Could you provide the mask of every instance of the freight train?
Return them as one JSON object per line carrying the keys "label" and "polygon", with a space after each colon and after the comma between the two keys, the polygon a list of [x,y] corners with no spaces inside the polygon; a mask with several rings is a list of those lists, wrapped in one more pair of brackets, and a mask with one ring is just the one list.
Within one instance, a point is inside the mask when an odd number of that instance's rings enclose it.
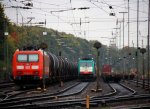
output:
{"label": "freight train", "polygon": [[81,58],[83,59],[79,59],[78,64],[78,75],[79,79],[84,81],[87,80],[94,80],[96,78],[95,67],[95,61],[91,58]]}
{"label": "freight train", "polygon": [[108,64],[104,64],[106,65],[103,65],[102,70],[102,77],[105,82],[120,82],[121,78],[122,80],[122,75],[113,71],[112,66]]}
{"label": "freight train", "polygon": [[127,73],[123,74],[123,79],[126,80],[132,80],[137,76],[136,72],[137,74],[137,70],[135,68],[131,68],[129,73]]}
{"label": "freight train", "polygon": [[33,85],[42,85],[42,81],[45,80],[46,83],[50,83],[58,81],[64,81],[71,80],[77,78],[78,74],[77,73],[77,63],[75,63],[71,62],[66,59],[61,57],[57,57],[57,56],[49,52],[44,51],[41,49],[17,49],[14,54],[13,56],[12,67],[12,73],[13,79],[16,84],[20,86]]}

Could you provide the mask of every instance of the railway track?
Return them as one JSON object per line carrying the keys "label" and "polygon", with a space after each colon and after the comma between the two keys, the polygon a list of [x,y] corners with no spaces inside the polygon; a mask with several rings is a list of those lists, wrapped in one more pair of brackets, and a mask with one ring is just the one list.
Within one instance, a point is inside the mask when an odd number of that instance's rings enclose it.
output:
{"label": "railway track", "polygon": [[[143,87],[143,81],[141,80],[138,81],[138,86]],[[146,89],[148,88],[148,84],[147,81],[145,81],[144,86],[145,90]],[[137,84],[137,81],[135,80],[131,80],[128,82],[131,82],[135,84]]]}
{"label": "railway track", "polygon": [[29,100],[33,98],[47,97],[52,97],[56,95],[64,92],[75,86],[79,84],[80,83],[77,83],[73,85],[69,87],[68,87],[65,89],[58,92],[46,94],[39,95],[35,96],[25,97],[18,97],[14,98],[6,99],[2,101],[1,102],[1,103],[6,102],[20,101],[23,100]]}
{"label": "railway track", "polygon": [[1,86],[5,86],[4,87],[0,89],[0,96],[1,100],[0,101],[4,99],[5,99],[10,96],[16,92],[16,94],[18,90],[19,92],[20,88],[15,85],[11,84],[11,86],[9,82],[8,84],[6,83]]}
{"label": "railway track", "polygon": [[5,81],[0,82],[0,86],[2,84],[8,83],[10,83],[14,82],[10,79],[11,80]]}
{"label": "railway track", "polygon": [[1,91],[1,95],[0,98],[1,98],[0,102],[2,102],[8,99],[10,99],[19,95],[21,95],[32,91],[36,89],[34,88],[27,88],[23,90],[19,90],[21,89],[19,87],[15,87],[15,86],[11,88],[6,90]]}
{"label": "railway track", "polygon": [[132,96],[136,94],[136,91],[122,84],[110,83],[110,85],[115,91],[115,92],[114,96],[102,96],[104,97],[101,96],[92,98],[92,99],[94,102],[101,101],[102,99],[102,103],[106,103],[107,100],[112,99],[120,98],[124,98]]}
{"label": "railway track", "polygon": [[[23,108],[27,109],[30,108],[28,109],[33,108],[47,108],[45,109],[49,108],[51,109],[52,108],[57,108],[55,109],[63,108],[74,107],[78,106],[78,109],[80,105],[81,107],[84,106],[85,108],[85,99],[76,99],[74,100],[70,100],[60,101],[50,102],[40,103],[32,104],[18,105],[10,108]],[[100,105],[104,105],[104,102],[105,104],[108,103],[121,102],[134,100],[141,99],[139,100],[143,99],[147,99],[145,98],[149,99],[150,97],[150,95],[135,95],[131,97],[118,98],[120,97],[116,98],[110,98],[98,100],[90,100],[90,106],[94,106],[95,107]],[[104,101],[105,99],[105,102]]]}
{"label": "railway track", "polygon": [[[32,102],[36,102],[40,101],[40,103],[42,99],[42,101],[45,100],[53,100],[57,97],[55,96],[61,97],[65,97],[71,95],[69,96],[74,95],[80,93],[81,91],[85,89],[85,87],[89,84],[85,83],[77,83],[61,91],[54,93],[49,94],[45,94],[37,96],[27,97],[21,97],[9,99],[7,99],[3,101],[1,101],[0,106],[4,106],[22,104],[27,104]],[[75,93],[70,93],[73,91],[71,90],[77,90],[75,91],[73,92]],[[77,91],[78,88],[80,88],[82,89]],[[80,87],[83,86],[82,88]]]}
{"label": "railway track", "polygon": [[[120,85],[118,85],[122,88],[119,89],[121,91],[117,91],[118,89],[118,87],[115,83],[115,85],[110,84],[110,85],[114,90],[111,95],[115,95],[112,97],[108,97],[108,94],[107,94],[103,96],[95,97],[91,97],[90,104],[90,105],[97,106],[98,106],[99,102],[101,104],[106,103],[105,99],[106,100],[108,101],[106,102],[113,101],[114,99],[121,98],[125,98],[135,94],[136,92],[133,90],[127,87]],[[70,100],[55,102],[51,102],[50,104],[50,102],[43,105],[44,104],[39,104],[37,105],[36,103],[36,107],[48,107],[46,106],[50,107],[48,106],[53,107],[59,107],[72,106],[74,105],[85,106],[85,99],[79,99],[75,100]],[[121,92],[122,89],[125,89],[126,91]],[[127,97],[126,93],[130,93],[129,94]],[[113,99],[111,98],[115,98]]]}
{"label": "railway track", "polygon": [[[27,109],[25,108],[60,108],[82,106],[80,107],[84,106],[85,108],[86,100],[85,98],[77,98],[73,97],[74,95],[79,94],[87,87],[89,83],[77,83],[76,85],[72,86],[69,87],[71,88],[68,88],[55,94],[48,94],[37,96],[30,97],[24,98],[19,98],[9,99],[4,101],[0,103],[0,107],[4,108],[5,109],[11,108],[16,109],[23,108]],[[113,91],[104,95],[100,96],[91,96],[90,99],[90,106],[98,106],[102,105],[104,106],[108,104],[116,103],[135,100],[148,99],[150,98],[150,95],[148,94],[137,95],[135,90],[132,89],[122,84],[110,83],[109,85],[113,90]],[[70,98],[70,99],[67,98],[71,97]]]}
{"label": "railway track", "polygon": [[82,92],[88,85],[90,83],[86,82],[81,82],[81,83],[74,87],[69,90],[68,90],[65,92],[58,95],[56,96],[59,97],[65,97],[73,95],[75,95]]}
{"label": "railway track", "polygon": [[[2,104],[1,102],[0,105],[2,108],[39,108],[49,107],[53,108],[54,107],[62,107],[74,106],[78,105],[81,106],[85,105],[85,99],[71,99],[73,100],[64,99],[65,96],[66,97],[71,96],[80,92],[74,92],[73,94],[72,91],[75,90],[80,89],[82,93],[82,90],[83,89],[85,89],[86,86],[87,88],[88,83],[83,83],[81,84],[80,84],[71,89],[64,92],[60,94],[57,94],[58,99],[59,98],[63,98],[63,99],[55,100],[53,99],[57,96],[46,96],[46,100],[45,98],[37,98],[33,100],[32,98],[29,98],[29,100],[25,99],[21,101],[17,102],[18,100],[9,101],[9,103],[7,99],[7,103],[5,100]],[[114,91],[110,94],[106,94],[106,96],[102,95],[104,96],[91,97],[90,100],[90,104],[97,105],[100,103],[109,102],[118,99],[128,98],[129,96],[133,96],[135,93],[135,91],[122,85],[115,84],[111,83],[110,85]],[[110,95],[114,95],[113,97],[109,97]],[[81,86],[85,86],[83,87],[81,90],[81,87]],[[122,89],[126,91],[124,91],[122,93]],[[34,102],[36,101],[40,101],[40,102]],[[41,100],[43,101],[42,103]],[[127,95],[128,93],[128,97]],[[9,107],[8,106],[9,104]]]}
{"label": "railway track", "polygon": [[7,82],[9,83],[6,82],[2,82],[4,83],[0,83],[0,89],[4,88],[11,87],[15,85],[13,82]]}

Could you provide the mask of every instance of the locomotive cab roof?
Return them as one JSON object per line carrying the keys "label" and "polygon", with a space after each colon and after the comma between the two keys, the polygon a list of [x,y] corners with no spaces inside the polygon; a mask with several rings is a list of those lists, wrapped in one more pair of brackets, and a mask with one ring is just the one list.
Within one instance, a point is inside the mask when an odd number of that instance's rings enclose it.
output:
{"label": "locomotive cab roof", "polygon": [[19,51],[32,51],[35,50],[33,51],[38,50],[40,49],[36,46],[24,46],[21,48],[19,48]]}
{"label": "locomotive cab roof", "polygon": [[85,57],[80,59],[78,60],[93,60],[93,58],[89,57]]}

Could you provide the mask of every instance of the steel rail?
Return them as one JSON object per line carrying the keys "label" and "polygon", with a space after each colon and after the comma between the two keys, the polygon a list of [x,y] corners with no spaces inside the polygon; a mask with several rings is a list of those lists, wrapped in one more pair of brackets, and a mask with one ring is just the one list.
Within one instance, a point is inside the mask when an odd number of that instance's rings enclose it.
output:
{"label": "steel rail", "polygon": [[[41,101],[46,100],[52,100],[56,98],[58,94],[58,97],[66,97],[70,95],[61,95],[61,93],[62,93],[69,90],[74,87],[75,87],[81,83],[77,83],[77,84],[70,86],[72,87],[66,88],[66,89],[59,92],[58,92],[51,94],[47,95],[49,94],[38,96],[29,97],[25,98],[9,99],[2,102],[0,104],[1,107],[6,106],[21,104],[26,104],[35,102],[39,101],[43,100]],[[79,90],[79,92],[75,93],[71,93],[70,96],[73,95],[77,94],[83,91],[85,88],[81,88],[83,89]],[[84,87],[87,87],[88,83],[87,85]]]}

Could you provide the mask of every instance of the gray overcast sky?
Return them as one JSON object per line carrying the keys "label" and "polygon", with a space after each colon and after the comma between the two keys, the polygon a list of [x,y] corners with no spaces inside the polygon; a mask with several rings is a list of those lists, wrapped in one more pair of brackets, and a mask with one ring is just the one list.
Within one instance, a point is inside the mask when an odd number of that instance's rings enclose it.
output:
{"label": "gray overcast sky", "polygon": [[[11,21],[16,23],[17,21],[16,9],[12,8],[8,8],[11,6],[24,6],[24,4],[20,2],[22,1],[26,1],[23,3],[28,3],[28,1],[32,2],[34,7],[30,7],[33,9],[18,9],[18,21],[21,26],[22,20],[23,17],[23,22],[26,23],[29,21],[28,17],[34,17],[36,18],[32,20],[32,23],[40,22],[44,22],[46,18],[47,25],[46,23],[46,27],[51,28],[52,28],[59,31],[73,34],[77,37],[85,38],[88,40],[98,40],[102,43],[106,45],[110,45],[110,38],[112,38],[116,36],[116,30],[112,28],[119,28],[120,24],[116,25],[116,21],[122,21],[123,15],[118,12],[128,12],[128,0],[5,0],[1,0],[5,6],[5,12],[7,16],[11,19]],[[139,25],[139,46],[142,46],[142,38],[144,41],[143,40],[144,47],[145,47],[147,43],[146,41],[146,37],[148,33],[148,22],[146,21],[148,16],[148,0],[140,0]],[[130,6],[130,46],[132,46],[132,39],[134,44],[136,47],[137,27],[136,21],[137,17],[137,0],[129,0]],[[125,46],[129,45],[128,44],[128,36],[127,32],[128,28],[127,21],[128,23],[128,14],[125,14]],[[90,9],[83,10],[79,9],[77,9],[82,7],[89,7]],[[116,14],[113,16],[108,15],[112,12]],[[123,30],[121,29],[121,35],[122,37],[123,35]],[[122,39],[121,40],[121,47],[123,46]],[[112,6],[113,9],[110,9],[109,6]],[[119,30],[117,30],[118,32],[117,36],[119,36]],[[81,26],[80,23],[80,18],[81,20]],[[116,45],[119,45],[119,43],[117,40],[118,44]],[[75,10],[72,9],[76,8]],[[121,26],[122,29],[122,23]],[[119,40],[119,38],[116,39]]]}

